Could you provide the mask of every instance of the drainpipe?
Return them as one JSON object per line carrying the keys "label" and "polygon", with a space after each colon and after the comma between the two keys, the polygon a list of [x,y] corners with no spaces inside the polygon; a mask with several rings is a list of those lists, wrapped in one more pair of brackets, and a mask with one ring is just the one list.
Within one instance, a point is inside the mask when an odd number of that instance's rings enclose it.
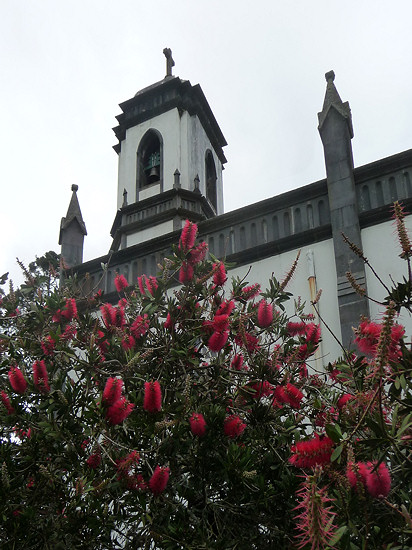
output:
{"label": "drainpipe", "polygon": [[[306,253],[307,266],[308,278],[310,297],[311,302],[314,302],[318,291],[317,289],[317,285],[315,269],[314,256],[313,250],[309,249]],[[323,371],[323,365],[322,358],[323,354],[322,345],[321,341],[314,355],[315,361],[316,371]],[[315,321],[320,325],[320,320],[316,310],[314,306],[312,306],[312,311],[315,317]]]}

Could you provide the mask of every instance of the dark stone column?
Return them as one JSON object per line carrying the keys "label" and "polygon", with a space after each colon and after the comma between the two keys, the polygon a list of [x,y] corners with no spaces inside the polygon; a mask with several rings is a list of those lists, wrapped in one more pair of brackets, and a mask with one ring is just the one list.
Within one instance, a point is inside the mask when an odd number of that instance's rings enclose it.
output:
{"label": "dark stone column", "polygon": [[367,299],[358,295],[347,281],[346,272],[351,271],[355,279],[362,287],[366,287],[365,271],[363,262],[351,251],[348,245],[343,242],[342,233],[352,242],[362,249],[355,184],[353,170],[353,160],[351,144],[353,133],[350,108],[348,102],[342,103],[334,84],[334,72],[326,73],[327,88],[322,112],[318,114],[319,120],[319,130],[324,149],[327,179],[330,215],[332,228],[337,278],[337,289],[342,339],[345,347],[349,347],[353,339],[353,332],[352,328],[358,324],[360,316],[369,314]]}

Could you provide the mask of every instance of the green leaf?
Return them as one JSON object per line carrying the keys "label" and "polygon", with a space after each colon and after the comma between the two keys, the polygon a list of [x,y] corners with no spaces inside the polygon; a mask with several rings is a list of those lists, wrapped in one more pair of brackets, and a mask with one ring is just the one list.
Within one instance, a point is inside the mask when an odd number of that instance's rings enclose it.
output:
{"label": "green leaf", "polygon": [[342,438],[342,433],[339,425],[337,424],[331,425],[333,424],[327,424],[325,428],[327,434],[335,443],[339,443]]}
{"label": "green leaf", "polygon": [[335,534],[331,540],[330,543],[331,546],[335,545],[342,537],[346,532],[347,532],[348,528],[345,524],[344,526],[341,526],[335,533]]}
{"label": "green leaf", "polygon": [[338,445],[340,446],[336,447],[331,456],[331,462],[333,462],[339,459],[341,455],[343,449],[343,445]]}

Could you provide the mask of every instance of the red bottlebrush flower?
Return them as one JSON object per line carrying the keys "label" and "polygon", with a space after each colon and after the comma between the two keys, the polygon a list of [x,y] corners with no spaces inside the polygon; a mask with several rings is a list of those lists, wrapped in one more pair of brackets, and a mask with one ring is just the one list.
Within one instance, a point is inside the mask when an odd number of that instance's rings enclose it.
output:
{"label": "red bottlebrush flower", "polygon": [[8,374],[9,379],[12,389],[18,393],[22,394],[26,391],[27,387],[27,382],[24,377],[20,369],[16,366],[12,366],[9,371]]}
{"label": "red bottlebrush flower", "polygon": [[158,283],[156,277],[152,276],[149,276],[146,280],[146,286],[149,292],[153,297],[155,293],[158,287]]}
{"label": "red bottlebrush flower", "polygon": [[298,409],[300,408],[300,404],[303,397],[303,394],[297,387],[290,383],[287,383],[286,387],[284,388],[285,390],[285,395],[287,396],[288,404],[292,407]]}
{"label": "red bottlebrush flower", "polygon": [[62,334],[61,335],[61,339],[64,341],[69,341],[73,339],[76,335],[77,331],[77,329],[74,325],[70,324],[67,324]]}
{"label": "red bottlebrush flower", "polygon": [[206,431],[206,422],[202,414],[193,412],[189,420],[191,430],[194,435],[201,437],[205,435]]}
{"label": "red bottlebrush flower", "polygon": [[246,424],[242,422],[241,418],[236,415],[231,415],[226,417],[224,421],[224,427],[223,427],[225,435],[230,438],[233,439],[241,435],[246,428]]}
{"label": "red bottlebrush flower", "polygon": [[266,380],[258,382],[249,385],[249,389],[250,387],[254,392],[252,396],[253,398],[257,400],[262,398],[273,394],[273,386]]}
{"label": "red bottlebrush flower", "polygon": [[47,393],[51,390],[48,381],[48,375],[46,367],[44,360],[39,361],[35,361],[33,365],[33,376],[34,384],[38,390],[42,393]]}
{"label": "red bottlebrush flower", "polygon": [[195,265],[199,263],[205,259],[208,248],[208,246],[206,242],[201,242],[199,245],[191,250],[190,251],[188,255],[188,261],[193,265]]}
{"label": "red bottlebrush flower", "polygon": [[241,335],[240,334],[236,335],[235,340],[236,344],[242,347],[245,347],[249,353],[253,353],[260,349],[259,340],[259,338],[249,333],[245,333],[244,336],[244,340],[243,340]]}
{"label": "red bottlebrush flower", "polygon": [[106,328],[110,329],[114,327],[118,327],[120,328],[124,326],[125,322],[124,309],[121,307],[114,307],[109,303],[107,303],[102,305],[100,309],[102,316],[104,324]]}
{"label": "red bottlebrush flower", "polygon": [[370,495],[375,498],[385,498],[389,494],[391,485],[391,480],[389,471],[385,463],[380,463],[378,467],[373,463],[368,463],[369,470],[366,479],[366,487]]}
{"label": "red bottlebrush flower", "polygon": [[138,464],[140,460],[140,455],[136,450],[132,451],[124,457],[116,461],[116,466],[118,471],[120,475],[124,474],[127,472],[129,472],[132,467]]}
{"label": "red bottlebrush flower", "polygon": [[110,406],[120,399],[123,389],[123,380],[120,378],[110,377],[107,381],[103,392],[102,399],[103,404]]}
{"label": "red bottlebrush flower", "polygon": [[217,263],[213,264],[214,273],[213,277],[213,281],[216,286],[223,286],[227,279],[227,276],[224,264],[221,262]]}
{"label": "red bottlebrush flower", "polygon": [[106,416],[107,419],[111,425],[117,425],[123,422],[130,414],[134,408],[134,404],[129,402],[125,397],[121,397],[112,405],[107,409]]}
{"label": "red bottlebrush flower", "polygon": [[261,285],[257,283],[243,288],[240,297],[245,300],[249,300],[254,298],[255,297],[260,293],[261,289]]}
{"label": "red bottlebrush flower", "polygon": [[320,339],[320,326],[314,323],[308,323],[305,328],[305,334],[307,341],[314,345],[318,344],[318,343]]}
{"label": "red bottlebrush flower", "polygon": [[215,331],[211,336],[208,341],[208,345],[209,349],[213,352],[217,352],[221,350],[225,345],[228,339],[229,334],[228,331],[220,332]]}
{"label": "red bottlebrush flower", "polygon": [[194,272],[193,266],[189,263],[185,261],[186,262],[183,262],[181,267],[179,271],[179,281],[182,285],[183,284],[190,282],[193,278]]}
{"label": "red bottlebrush flower", "polygon": [[152,381],[144,383],[144,399],[143,406],[144,410],[150,413],[155,413],[160,411],[162,406],[162,398],[161,389],[160,385],[158,381]]}
{"label": "red bottlebrush flower", "polygon": [[258,308],[258,315],[257,313],[258,324],[261,328],[265,328],[271,325],[273,321],[273,306],[264,300],[260,300]]}
{"label": "red bottlebrush flower", "polygon": [[161,467],[157,465],[151,478],[149,481],[149,487],[152,493],[157,496],[164,492],[166,488],[169,479],[170,471],[169,467]]}
{"label": "red bottlebrush flower", "polygon": [[97,469],[100,465],[102,460],[100,451],[98,451],[90,455],[86,461],[87,465],[92,469]]}
{"label": "red bottlebrush flower", "polygon": [[282,404],[287,403],[289,403],[289,398],[285,391],[285,388],[282,386],[277,386],[274,390],[274,395],[277,401]]}
{"label": "red bottlebrush flower", "polygon": [[304,335],[306,330],[306,324],[303,322],[288,322],[286,327],[287,331],[290,336]]}
{"label": "red bottlebrush flower", "polygon": [[122,328],[125,324],[125,317],[124,308],[120,307],[115,307],[117,308],[113,308],[114,313],[112,318],[113,324],[116,327]]}
{"label": "red bottlebrush flower", "polygon": [[146,295],[147,292],[151,295],[153,296],[158,287],[158,283],[156,277],[152,276],[148,277],[145,275],[143,275],[137,278],[138,284],[139,289],[142,295]]}
{"label": "red bottlebrush flower", "polygon": [[74,298],[68,298],[66,301],[65,307],[61,312],[61,316],[68,321],[70,321],[76,317],[77,317],[77,307],[76,302]]}
{"label": "red bottlebrush flower", "polygon": [[174,324],[171,317],[170,313],[168,313],[166,319],[164,323],[164,327],[169,330],[171,330],[173,328]]}
{"label": "red bottlebrush flower", "polygon": [[138,339],[142,336],[148,331],[150,322],[147,314],[142,315],[144,316],[138,316],[132,324],[130,328],[130,331],[134,338]]}
{"label": "red bottlebrush flower", "polygon": [[107,328],[111,328],[113,324],[114,311],[114,307],[109,303],[108,303],[101,305],[100,309],[102,316],[103,322],[106,327]]}
{"label": "red bottlebrush flower", "polygon": [[244,359],[242,355],[238,354],[236,354],[233,358],[231,362],[230,368],[234,370],[238,370],[239,371],[243,369],[245,369],[246,371],[244,364]]}
{"label": "red bottlebrush flower", "polygon": [[330,463],[330,460],[334,443],[328,436],[320,436],[316,433],[314,438],[309,440],[299,442],[291,446],[291,452],[295,454],[289,458],[289,462],[296,467],[305,468],[312,468],[318,465],[322,465]]}
{"label": "red bottlebrush flower", "polygon": [[355,342],[357,343],[358,347],[361,352],[366,354],[375,355],[377,345],[381,330],[381,325],[371,322],[365,320],[360,323],[359,327],[356,332]]}
{"label": "red bottlebrush flower", "polygon": [[349,394],[344,394],[338,399],[337,404],[338,408],[341,409],[346,406],[347,403],[352,399],[353,399],[353,396]]}
{"label": "red bottlebrush flower", "polygon": [[9,397],[5,391],[3,390],[2,389],[0,396],[1,401],[6,409],[9,416],[10,415],[15,413],[15,411],[10,402]]}
{"label": "red bottlebrush flower", "polygon": [[187,252],[194,247],[195,242],[198,229],[197,225],[193,223],[186,219],[185,225],[182,231],[179,243],[179,247],[185,252]]}
{"label": "red bottlebrush flower", "polygon": [[368,466],[364,463],[360,462],[357,463],[349,462],[347,466],[346,473],[347,478],[352,488],[358,488],[360,483],[363,487],[367,487],[366,486],[367,477],[369,472]]}
{"label": "red bottlebrush flower", "polygon": [[45,338],[41,343],[41,345],[43,352],[46,356],[52,355],[54,352],[55,347],[56,343],[54,339],[49,335],[45,337]]}
{"label": "red bottlebrush flower", "polygon": [[136,472],[136,468],[140,460],[140,456],[137,451],[133,451],[121,459],[116,461],[117,472],[117,479],[120,481],[124,481],[129,489],[136,490],[146,488],[146,482],[145,484],[142,476]]}
{"label": "red bottlebrush flower", "polygon": [[296,508],[300,513],[294,518],[297,522],[296,527],[299,533],[296,537],[299,541],[297,548],[302,549],[306,546],[312,550],[320,550],[327,547],[331,547],[332,540],[336,530],[333,520],[336,515],[332,510],[330,504],[334,500],[328,497],[325,487],[321,488],[317,486],[317,480],[316,476],[307,476],[297,494],[300,502]]}
{"label": "red bottlebrush flower", "polygon": [[121,345],[124,350],[127,351],[134,348],[136,344],[136,342],[135,338],[131,335],[125,335],[122,339]]}
{"label": "red bottlebrush flower", "polygon": [[215,315],[213,321],[211,325],[213,331],[222,332],[227,331],[229,328],[229,317],[226,313],[222,315]]}
{"label": "red bottlebrush flower", "polygon": [[120,274],[121,275],[117,274],[114,280],[114,284],[117,291],[119,293],[129,286],[129,284],[127,280],[124,275]]}
{"label": "red bottlebrush flower", "polygon": [[216,312],[216,315],[230,315],[233,310],[235,307],[235,302],[232,300],[228,301],[222,301],[222,302],[219,306]]}
{"label": "red bottlebrush flower", "polygon": [[98,330],[98,340],[97,344],[101,353],[103,354],[106,353],[109,347],[109,342],[107,339],[103,339],[105,338],[105,334],[100,330]]}

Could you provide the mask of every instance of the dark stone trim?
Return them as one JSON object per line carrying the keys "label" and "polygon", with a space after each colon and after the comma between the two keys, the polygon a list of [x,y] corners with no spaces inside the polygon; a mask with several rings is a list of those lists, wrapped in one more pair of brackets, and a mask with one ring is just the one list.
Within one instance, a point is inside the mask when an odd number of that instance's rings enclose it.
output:
{"label": "dark stone trim", "polygon": [[173,219],[177,216],[181,218],[190,219],[196,223],[200,222],[204,219],[204,215],[182,208],[172,208],[145,219],[136,221],[128,224],[123,225],[116,230],[116,235],[125,233],[128,234],[137,232],[150,227],[154,227],[160,224]]}
{"label": "dark stone trim", "polygon": [[273,257],[285,252],[298,249],[305,246],[309,246],[315,243],[321,242],[332,238],[332,232],[331,225],[329,224],[317,228],[288,236],[288,237],[262,244],[227,256],[226,260],[230,263],[235,263],[236,267],[255,262],[269,257]]}
{"label": "dark stone trim", "polygon": [[399,153],[373,162],[354,169],[355,184],[359,184],[370,179],[376,178],[377,179],[382,178],[384,175],[401,170],[405,168],[410,168],[412,165],[412,149],[410,149]]}
{"label": "dark stone trim", "polygon": [[316,198],[327,197],[327,188],[326,179],[319,181],[274,197],[263,200],[253,204],[229,212],[210,219],[204,222],[204,227],[207,232],[217,231],[224,227],[237,224],[241,221],[246,221],[258,218],[263,215],[273,214],[277,211],[303,203],[308,202]]}
{"label": "dark stone trim", "polygon": [[[382,223],[389,220],[393,219],[393,210],[392,205],[387,204],[377,208],[370,210],[366,211],[359,214],[359,221],[361,229]],[[403,199],[399,201],[405,208],[408,213],[412,211],[412,197],[407,199]]]}
{"label": "dark stone trim", "polygon": [[[176,215],[176,209],[184,211],[188,217],[194,221],[198,221],[217,216],[208,199],[196,192],[180,188],[176,188],[123,207],[117,211],[110,233],[112,237],[115,237],[117,231],[126,232],[130,232],[137,229],[141,229],[151,225],[156,225],[169,218]],[[161,212],[148,216],[144,219],[132,223],[122,225],[123,217],[155,207],[172,200],[175,203],[173,207]],[[179,206],[179,199],[193,202],[199,205],[199,212],[184,209]]]}

